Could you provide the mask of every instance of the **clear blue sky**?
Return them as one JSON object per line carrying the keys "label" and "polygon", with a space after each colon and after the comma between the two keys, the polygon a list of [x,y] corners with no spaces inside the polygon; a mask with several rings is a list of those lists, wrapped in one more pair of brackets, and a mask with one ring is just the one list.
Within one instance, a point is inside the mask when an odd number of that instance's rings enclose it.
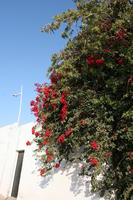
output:
{"label": "clear blue sky", "polygon": [[65,40],[61,39],[60,35],[60,31],[52,35],[40,32],[41,26],[51,22],[53,16],[62,12],[69,8],[74,8],[74,3],[70,0],[5,0],[1,0],[0,3],[0,66],[0,125],[4,126],[8,124],[15,123],[17,119],[19,108],[19,97],[16,98],[11,95],[15,92],[20,92],[20,86],[23,85],[23,98],[22,111],[20,121],[20,125],[35,120],[33,116],[30,111],[30,101],[36,97],[35,89],[34,84],[37,82],[42,83],[47,81],[46,73],[51,61],[51,55],[56,52],[63,48]]}

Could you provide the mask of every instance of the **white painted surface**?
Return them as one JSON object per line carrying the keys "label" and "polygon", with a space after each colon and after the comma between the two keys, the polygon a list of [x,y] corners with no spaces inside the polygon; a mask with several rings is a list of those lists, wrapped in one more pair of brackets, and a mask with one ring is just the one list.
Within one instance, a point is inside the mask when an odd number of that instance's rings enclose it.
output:
{"label": "white painted surface", "polygon": [[62,200],[103,200],[100,197],[90,193],[90,181],[78,175],[80,167],[78,163],[73,164],[73,166],[67,165],[66,167],[63,163],[60,169],[54,169],[51,173],[51,175],[45,177],[41,177],[38,171],[39,167],[35,158],[33,150],[36,149],[34,145],[30,146],[26,146],[26,141],[32,139],[31,128],[32,130],[33,123],[29,123],[21,126],[15,124],[1,128],[0,129],[0,194],[7,196],[11,195],[12,186],[13,182],[17,159],[18,150],[25,150],[20,182],[18,196],[17,200],[55,200],[53,199]]}

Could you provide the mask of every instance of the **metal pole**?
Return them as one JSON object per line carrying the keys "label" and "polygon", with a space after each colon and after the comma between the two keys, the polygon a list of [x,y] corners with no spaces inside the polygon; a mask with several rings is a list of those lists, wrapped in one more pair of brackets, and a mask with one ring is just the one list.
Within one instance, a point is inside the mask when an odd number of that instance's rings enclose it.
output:
{"label": "metal pole", "polygon": [[18,126],[19,125],[21,112],[22,108],[22,96],[23,90],[21,85],[21,89],[19,93],[14,93],[13,96],[16,97],[20,96],[20,100],[19,111],[17,121]]}
{"label": "metal pole", "polygon": [[[19,111],[17,121],[17,127],[18,131],[16,132],[18,132],[16,140],[16,149],[15,147],[16,151],[18,148],[19,140],[20,136],[19,131],[20,131],[19,126],[20,119],[22,107],[22,101],[23,89],[21,84],[21,89],[19,93],[14,93],[13,96],[16,97],[20,96],[20,100]],[[12,189],[13,179],[14,181],[15,168],[17,157],[17,151],[15,155],[14,158],[14,164],[12,170],[12,174],[11,178],[12,176],[10,183],[9,192],[8,190],[8,195],[11,195]]]}
{"label": "metal pole", "polygon": [[21,112],[22,108],[22,100],[23,90],[21,85],[20,98],[20,103],[18,117],[17,122],[19,126]]}

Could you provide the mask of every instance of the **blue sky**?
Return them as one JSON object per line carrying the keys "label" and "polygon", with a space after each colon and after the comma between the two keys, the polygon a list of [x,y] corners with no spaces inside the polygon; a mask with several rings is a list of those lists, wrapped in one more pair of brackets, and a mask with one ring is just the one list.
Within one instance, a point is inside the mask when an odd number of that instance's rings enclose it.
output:
{"label": "blue sky", "polygon": [[74,8],[74,3],[70,0],[4,0],[0,0],[0,65],[0,125],[4,126],[8,124],[15,123],[17,119],[19,108],[19,97],[16,98],[11,95],[15,92],[20,92],[20,86],[23,85],[23,96],[22,111],[20,120],[20,124],[28,123],[35,120],[34,116],[30,111],[30,101],[35,98],[36,94],[34,84],[38,82],[42,83],[47,81],[46,73],[49,66],[51,62],[51,55],[56,52],[63,48],[65,41],[60,36],[60,31],[58,31],[54,34],[50,35],[40,32],[41,27],[47,23],[51,22],[53,16],[62,12],[69,8]]}

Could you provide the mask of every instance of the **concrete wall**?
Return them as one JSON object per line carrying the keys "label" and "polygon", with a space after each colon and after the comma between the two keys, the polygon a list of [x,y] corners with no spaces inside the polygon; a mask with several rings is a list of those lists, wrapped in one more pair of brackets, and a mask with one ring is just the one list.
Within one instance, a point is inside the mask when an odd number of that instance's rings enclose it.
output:
{"label": "concrete wall", "polygon": [[38,170],[39,166],[34,154],[33,150],[36,149],[34,145],[30,146],[26,146],[26,141],[32,139],[31,129],[34,123],[30,123],[19,127],[15,124],[1,128],[0,129],[0,193],[6,197],[11,195],[12,188],[17,159],[18,150],[24,150],[24,157],[21,175],[18,194],[17,200],[51,200],[55,199],[62,200],[103,200],[99,196],[90,193],[91,186],[90,185],[90,180],[82,177],[78,176],[78,173],[80,169],[80,165],[77,163],[73,163],[73,165],[62,163],[61,168],[53,170],[50,175],[45,177],[41,177]]}

